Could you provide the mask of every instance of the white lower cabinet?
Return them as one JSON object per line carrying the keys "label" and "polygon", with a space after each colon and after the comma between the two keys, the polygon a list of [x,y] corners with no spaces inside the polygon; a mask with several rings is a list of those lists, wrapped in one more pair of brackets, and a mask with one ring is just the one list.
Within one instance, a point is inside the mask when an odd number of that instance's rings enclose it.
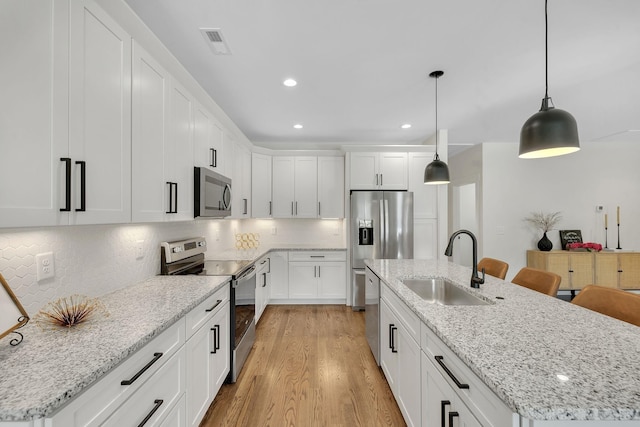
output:
{"label": "white lower cabinet", "polygon": [[381,367],[385,375],[399,407],[408,426],[421,426],[421,383],[420,376],[415,374],[420,371],[420,347],[416,340],[418,336],[415,325],[420,323],[415,315],[405,324],[404,320],[407,316],[406,307],[399,306],[397,301],[392,298],[385,298],[385,286],[380,305],[380,345],[381,349],[380,360]]}
{"label": "white lower cabinet", "polygon": [[256,262],[256,288],[255,303],[256,307],[255,312],[255,320],[257,324],[269,301],[270,293],[271,272],[270,271],[270,257],[264,257]]}
{"label": "white lower cabinet", "polygon": [[338,303],[346,299],[346,253],[341,251],[297,251],[289,253],[289,291],[288,298],[295,300],[301,299],[306,300],[333,300]]}
{"label": "white lower cabinet", "polygon": [[280,300],[280,301],[288,299],[289,291],[289,271],[288,252],[284,251],[280,252],[269,252],[270,262],[270,300]]}

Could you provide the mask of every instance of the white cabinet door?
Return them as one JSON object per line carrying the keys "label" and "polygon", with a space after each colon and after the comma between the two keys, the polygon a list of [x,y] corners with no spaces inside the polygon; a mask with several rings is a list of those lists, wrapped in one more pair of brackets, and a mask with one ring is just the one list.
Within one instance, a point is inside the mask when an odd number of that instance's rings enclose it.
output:
{"label": "white cabinet door", "polygon": [[384,152],[379,154],[380,156],[379,165],[380,185],[380,189],[389,190],[406,190],[408,187],[408,160],[407,153],[390,153]]}
{"label": "white cabinet door", "polygon": [[270,299],[288,299],[289,295],[289,271],[288,252],[272,252],[269,254],[270,260],[270,273],[269,275]]}
{"label": "white cabinet door", "polygon": [[249,218],[251,215],[251,153],[247,147],[236,144],[234,148],[234,171],[232,179],[232,216],[235,218]]}
{"label": "white cabinet door", "polygon": [[350,189],[359,190],[375,190],[379,188],[379,183],[378,166],[379,158],[378,153],[373,152],[361,153],[350,153]]}
{"label": "white cabinet door", "polygon": [[438,240],[438,232],[437,228],[438,224],[438,219],[422,219],[414,218],[414,235],[420,237],[414,239],[414,259],[438,259],[438,253],[437,248]]}
{"label": "white cabinet door", "polygon": [[272,156],[256,153],[252,153],[251,172],[252,218],[269,218],[272,214],[272,202],[271,198],[272,190]]}
{"label": "white cabinet door", "polygon": [[69,57],[69,156],[72,160],[77,190],[74,199],[70,222],[75,224],[124,223],[131,221],[131,37],[91,0],[70,2]]}
{"label": "white cabinet door", "polygon": [[427,165],[433,161],[434,152],[413,152],[409,154],[409,175],[408,190],[414,193],[414,218],[429,218],[433,219],[437,218],[438,207],[437,202],[437,190],[438,186],[424,184],[424,171]]}
{"label": "white cabinet door", "polygon": [[213,114],[200,104],[196,103],[194,113],[194,165],[200,167],[205,167],[222,174],[223,152],[223,132],[215,122]]}
{"label": "white cabinet door", "polygon": [[398,325],[395,345],[397,348],[397,361],[398,365],[397,374],[397,400],[406,422],[408,426],[421,426],[421,377],[416,373],[420,372],[420,357],[421,353],[420,346],[410,336],[402,324]]}
{"label": "white cabinet door", "polygon": [[292,218],[294,215],[294,202],[295,196],[294,192],[295,168],[293,157],[272,157],[272,213],[274,218]]}
{"label": "white cabinet door", "polygon": [[0,17],[0,90],[3,106],[0,116],[0,227],[45,226],[68,223],[68,214],[58,211],[65,204],[65,167],[59,158],[68,156],[68,67],[67,63],[68,39],[68,12],[62,3],[33,0],[4,0]]}
{"label": "white cabinet door", "polygon": [[169,413],[165,419],[160,423],[158,427],[181,427],[186,426],[186,411],[185,402],[186,396],[183,396]]}
{"label": "white cabinet door", "polygon": [[133,49],[132,113],[132,222],[144,222],[165,221],[167,206],[165,186],[165,145],[167,141],[167,128],[168,98],[170,83],[170,76],[140,45],[134,42]]}
{"label": "white cabinet door", "polygon": [[263,258],[256,263],[256,276],[255,317],[256,325],[268,303],[269,295],[269,289],[268,285],[269,281],[269,257]]}
{"label": "white cabinet door", "polygon": [[296,218],[318,218],[317,194],[318,188],[317,161],[317,157],[313,156],[307,156],[303,157],[295,157],[294,166],[295,171],[294,176],[295,199],[294,214]]}
{"label": "white cabinet door", "polygon": [[212,374],[213,390],[210,403],[215,397],[225,380],[230,370],[230,354],[231,350],[230,345],[230,304],[228,301],[213,318],[211,322],[214,342],[214,348],[211,352],[211,357],[210,361]]}
{"label": "white cabinet door", "polygon": [[323,262],[317,264],[318,292],[318,297],[331,299],[340,298],[346,298],[346,262]]}
{"label": "white cabinet door", "polygon": [[292,299],[315,299],[318,295],[317,263],[313,262],[291,262],[289,265],[289,293],[288,297]]}
{"label": "white cabinet door", "polygon": [[190,94],[174,80],[172,80],[170,113],[169,122],[171,130],[169,140],[166,146],[165,159],[166,179],[165,186],[167,205],[167,212],[171,220],[189,220],[193,218],[193,116],[194,102]]}
{"label": "white cabinet door", "polygon": [[344,218],[344,157],[334,157],[322,156],[318,158],[318,216],[322,218]]}
{"label": "white cabinet door", "polygon": [[380,299],[380,366],[384,373],[390,388],[395,396],[397,392],[397,345],[395,341],[397,340],[397,328],[399,323],[396,317],[391,310],[386,301]]}

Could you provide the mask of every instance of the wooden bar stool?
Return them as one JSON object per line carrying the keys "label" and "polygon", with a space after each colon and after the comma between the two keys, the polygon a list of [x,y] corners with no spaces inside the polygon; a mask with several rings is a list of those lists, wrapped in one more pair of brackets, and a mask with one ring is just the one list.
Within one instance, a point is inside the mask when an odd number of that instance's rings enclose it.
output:
{"label": "wooden bar stool", "polygon": [[543,270],[527,267],[523,267],[512,280],[512,283],[555,297],[557,296],[557,292],[561,281],[561,276],[554,273]]}
{"label": "wooden bar stool", "polygon": [[508,263],[496,259],[485,257],[480,260],[477,265],[478,271],[482,271],[484,268],[485,273],[500,279],[505,279],[509,267]]}
{"label": "wooden bar stool", "polygon": [[588,285],[581,290],[578,294],[571,302],[572,303],[634,325],[640,326],[640,295],[635,294],[617,289],[594,285]]}

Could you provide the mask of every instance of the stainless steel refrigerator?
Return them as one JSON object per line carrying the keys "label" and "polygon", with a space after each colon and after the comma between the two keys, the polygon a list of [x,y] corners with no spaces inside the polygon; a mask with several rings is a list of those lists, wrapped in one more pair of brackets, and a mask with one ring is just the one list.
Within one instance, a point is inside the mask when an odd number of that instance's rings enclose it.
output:
{"label": "stainless steel refrigerator", "polygon": [[413,231],[413,193],[405,191],[351,191],[351,220],[350,224],[351,242],[352,291],[354,309],[364,309],[364,259],[413,259],[414,238]]}

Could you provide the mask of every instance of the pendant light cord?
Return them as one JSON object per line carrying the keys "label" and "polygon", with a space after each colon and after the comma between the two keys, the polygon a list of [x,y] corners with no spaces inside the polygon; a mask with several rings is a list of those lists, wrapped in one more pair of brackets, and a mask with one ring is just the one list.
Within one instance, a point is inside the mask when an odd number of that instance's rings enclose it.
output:
{"label": "pendant light cord", "polygon": [[547,6],[548,0],[545,0],[545,99],[549,98],[548,97],[548,19]]}
{"label": "pendant light cord", "polygon": [[436,76],[435,81],[435,120],[436,142],[436,150],[434,158],[434,160],[439,160],[438,149],[439,134],[438,129],[438,80],[439,76]]}

